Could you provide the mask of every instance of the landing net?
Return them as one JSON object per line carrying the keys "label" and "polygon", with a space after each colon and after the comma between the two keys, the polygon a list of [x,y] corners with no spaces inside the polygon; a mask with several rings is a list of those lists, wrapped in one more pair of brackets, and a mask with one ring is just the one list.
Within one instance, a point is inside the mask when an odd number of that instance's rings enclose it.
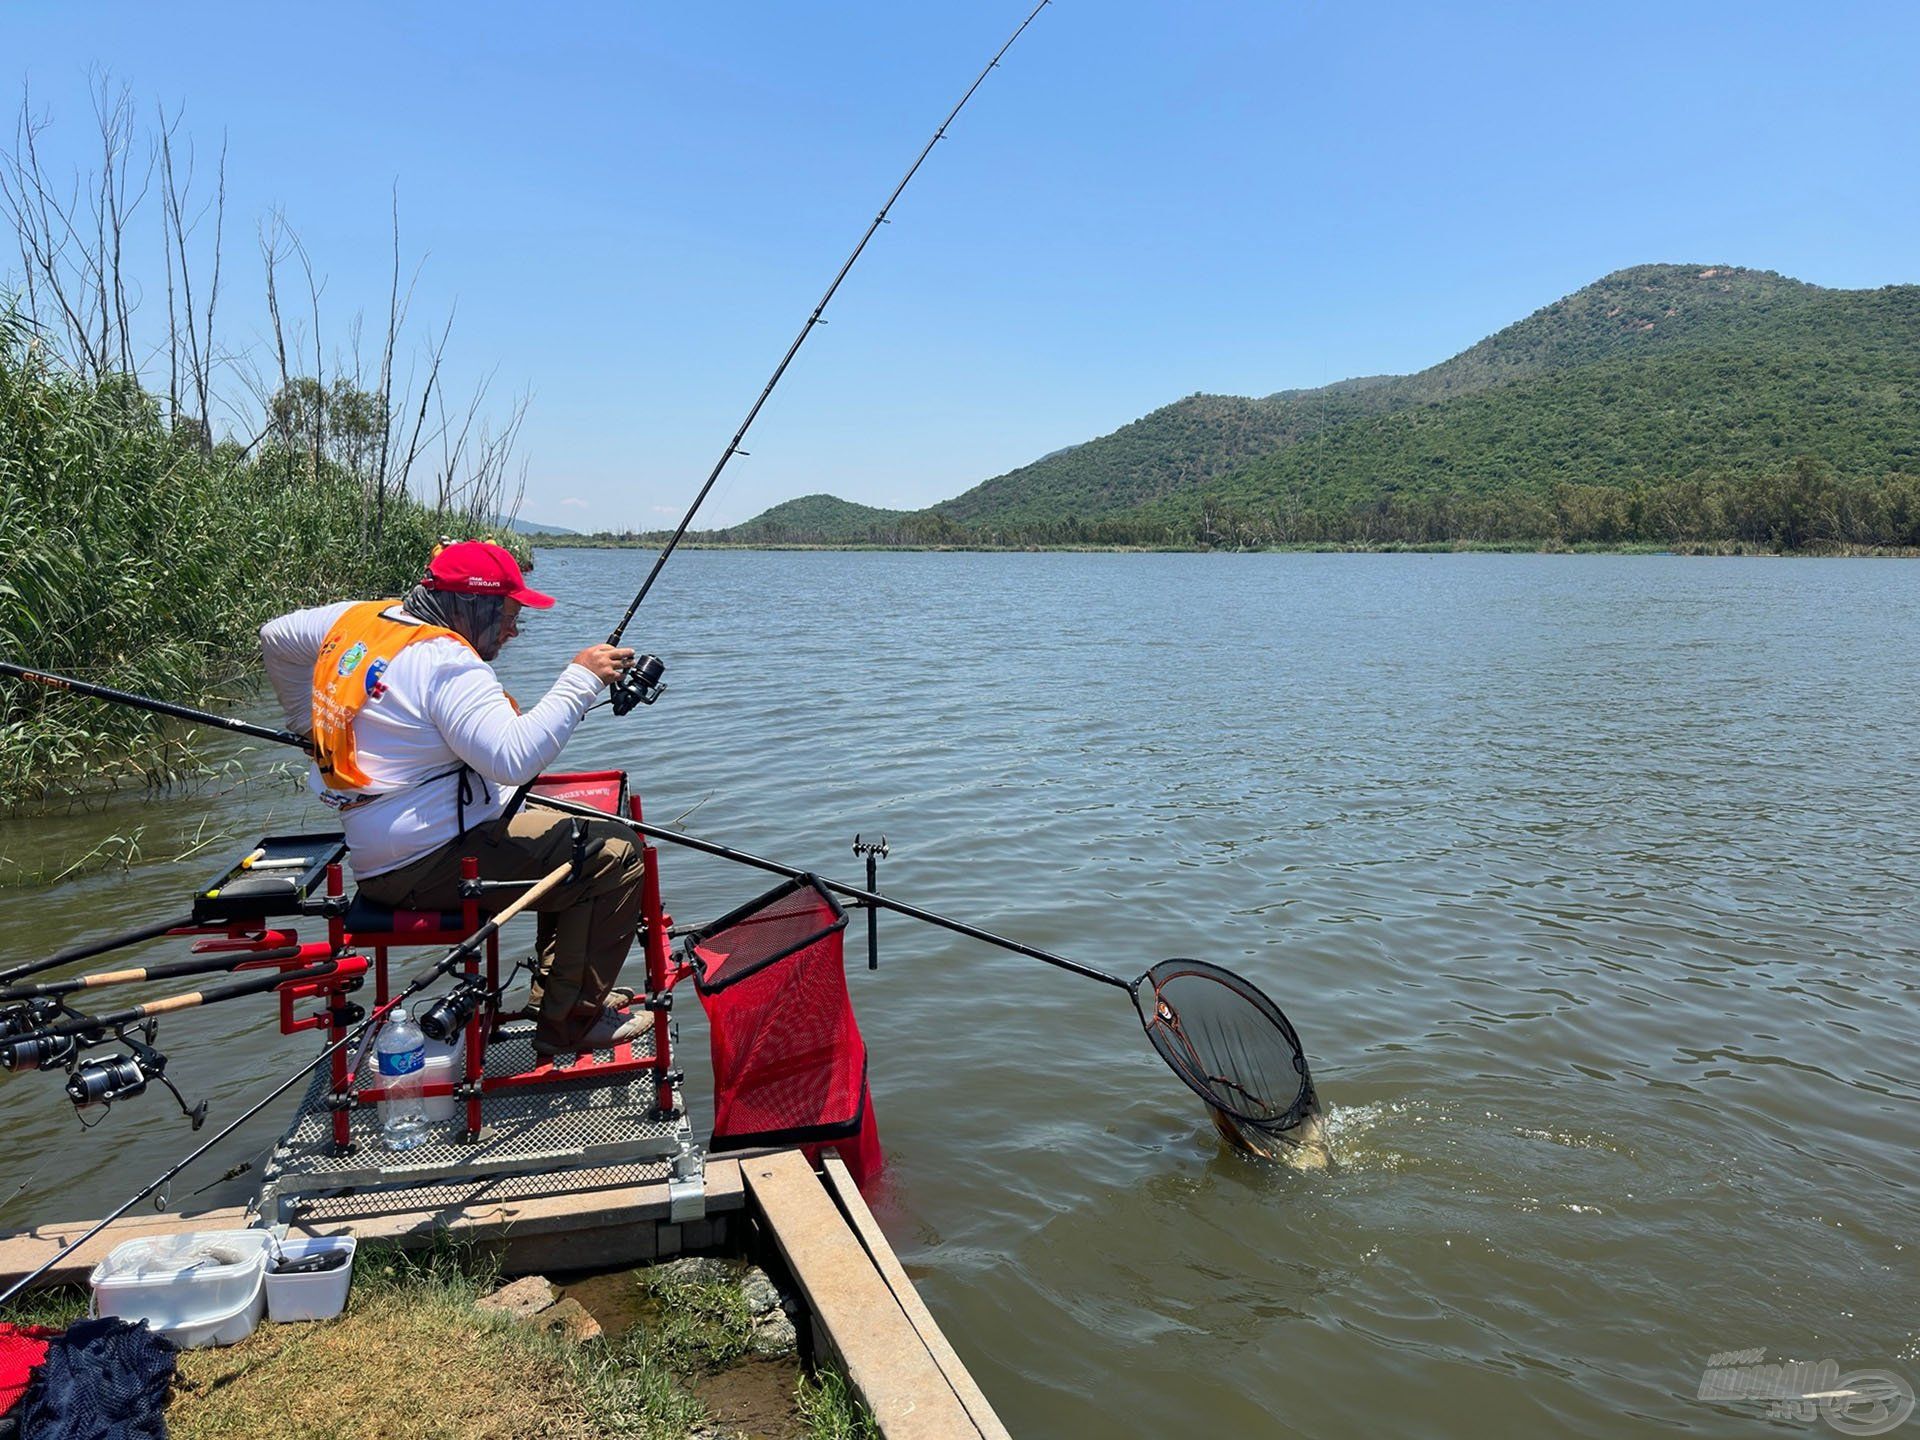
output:
{"label": "landing net", "polygon": [[1298,1036],[1278,1006],[1252,984],[1230,970],[1198,960],[1171,959],[1155,966],[1130,987],[1149,1039],[1170,1068],[1210,1106],[1231,1119],[1272,1134],[1297,1127],[1313,1107],[1315,1099],[1308,1067]]}

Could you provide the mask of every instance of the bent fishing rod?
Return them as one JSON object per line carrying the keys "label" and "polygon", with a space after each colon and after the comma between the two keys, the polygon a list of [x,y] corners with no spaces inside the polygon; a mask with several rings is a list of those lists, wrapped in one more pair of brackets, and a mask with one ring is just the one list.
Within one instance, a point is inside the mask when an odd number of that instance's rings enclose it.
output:
{"label": "bent fishing rod", "polygon": [[[821,880],[822,885],[857,903],[882,908],[1125,989],[1130,982],[1070,959],[885,896],[835,881]],[[19,673],[47,684],[123,704],[308,750],[312,743],[304,736],[252,725],[209,712],[43,672],[30,671],[0,662],[0,673]],[[527,803],[595,819],[611,819],[651,838],[694,849],[789,879],[806,872],[723,845],[643,822],[637,822],[550,797],[527,794]],[[21,998],[44,991],[17,984],[27,976],[95,955],[133,940],[153,938],[193,924],[189,915],[120,936],[72,947],[44,959],[0,971],[0,998]],[[113,981],[83,976],[80,985],[64,981],[60,992]]]}
{"label": "bent fishing rod", "polygon": [[[740,448],[752,425],[816,325],[824,323],[823,314],[841,285],[910,182],[984,81],[1050,0],[1040,0],[979,73],[898,182],[828,286],[820,301],[815,305],[713,467],[681,521],[660,553],[606,643],[616,647],[668,560],[734,455],[747,453]],[[639,677],[628,689],[617,680],[612,687],[612,707],[616,714],[625,714],[637,703],[647,703],[646,690],[656,689],[661,663],[653,657],[642,657],[631,673]]]}
{"label": "bent fishing rod", "polygon": [[[822,880],[824,886],[858,903],[883,908],[1124,989],[1130,982],[1070,959],[888,897],[839,882]],[[0,673],[21,673],[34,680],[123,704],[308,750],[312,743],[304,736],[252,725],[209,712],[42,672],[26,671],[0,661]],[[697,850],[791,879],[806,872],[721,844],[643,822],[610,817],[650,838]],[[132,938],[152,938],[191,924],[191,916],[146,927],[128,936],[72,947],[45,959],[0,971],[0,984],[22,980],[25,976],[94,955]],[[610,818],[603,812],[549,797],[528,794],[526,803],[598,819]]]}
{"label": "bent fishing rod", "polygon": [[474,953],[509,920],[536,903],[573,874],[576,862],[570,860],[531,884],[527,890],[449,952],[384,1005],[378,1007],[360,1025],[323,1049],[314,1059],[298,1067],[220,1131],[156,1177],[32,1271],[0,1293],[1,1307],[143,1200],[166,1187],[177,1176],[312,1073],[336,1053],[371,1033],[390,1013]]}

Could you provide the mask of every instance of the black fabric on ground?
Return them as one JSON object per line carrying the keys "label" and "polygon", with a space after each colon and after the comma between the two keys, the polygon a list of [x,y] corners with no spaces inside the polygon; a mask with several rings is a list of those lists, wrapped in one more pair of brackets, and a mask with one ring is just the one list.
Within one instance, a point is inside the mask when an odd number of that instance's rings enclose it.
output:
{"label": "black fabric on ground", "polygon": [[177,1359],[177,1347],[145,1325],[111,1317],[78,1321],[49,1344],[46,1358],[14,1413],[23,1440],[166,1440],[165,1410]]}

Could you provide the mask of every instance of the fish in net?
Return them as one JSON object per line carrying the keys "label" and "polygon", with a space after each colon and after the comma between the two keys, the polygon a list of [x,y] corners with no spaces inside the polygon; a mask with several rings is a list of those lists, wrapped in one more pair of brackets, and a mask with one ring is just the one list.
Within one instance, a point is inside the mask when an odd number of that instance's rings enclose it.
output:
{"label": "fish in net", "polygon": [[1158,963],[1129,988],[1149,1039],[1162,1059],[1207,1105],[1217,1129],[1230,1144],[1255,1154],[1313,1168],[1326,1163],[1326,1150],[1311,1073],[1297,1033],[1280,1008],[1253,984],[1228,969],[1199,960],[1171,959]]}

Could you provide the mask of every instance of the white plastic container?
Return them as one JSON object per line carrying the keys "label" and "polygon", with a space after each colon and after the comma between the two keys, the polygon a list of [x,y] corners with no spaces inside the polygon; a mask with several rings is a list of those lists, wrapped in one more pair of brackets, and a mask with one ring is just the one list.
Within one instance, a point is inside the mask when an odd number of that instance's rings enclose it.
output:
{"label": "white plastic container", "polygon": [[343,1312],[350,1287],[356,1247],[355,1237],[341,1236],[284,1240],[278,1243],[279,1259],[294,1260],[319,1253],[345,1253],[346,1263],[334,1269],[310,1274],[281,1275],[273,1273],[271,1261],[264,1280],[268,1315],[276,1323],[331,1319]]}
{"label": "white plastic container", "polygon": [[[451,1044],[427,1040],[425,1061],[423,1069],[425,1084],[447,1083],[458,1084],[464,1079],[465,1047],[465,1033],[464,1028]],[[424,1096],[421,1103],[430,1123],[437,1123],[453,1119],[457,1108],[463,1103],[453,1094]]]}
{"label": "white plastic container", "polygon": [[268,1306],[263,1287],[229,1315],[212,1317],[193,1324],[168,1327],[156,1327],[156,1331],[182,1349],[232,1345],[248,1337],[257,1326]]}
{"label": "white plastic container", "polygon": [[[459,1084],[464,1078],[466,1036],[464,1029],[451,1043],[425,1039],[425,1059],[422,1071],[425,1084],[440,1083]],[[421,1102],[431,1124],[452,1119],[463,1102],[449,1094],[438,1096],[423,1096]],[[382,1085],[376,1058],[370,1049],[356,1077],[356,1085],[361,1088]]]}
{"label": "white plastic container", "polygon": [[195,1232],[124,1242],[95,1267],[89,1277],[95,1314],[147,1321],[153,1329],[187,1349],[209,1344],[231,1344],[251,1333],[265,1309],[264,1278],[272,1238],[265,1230]]}

